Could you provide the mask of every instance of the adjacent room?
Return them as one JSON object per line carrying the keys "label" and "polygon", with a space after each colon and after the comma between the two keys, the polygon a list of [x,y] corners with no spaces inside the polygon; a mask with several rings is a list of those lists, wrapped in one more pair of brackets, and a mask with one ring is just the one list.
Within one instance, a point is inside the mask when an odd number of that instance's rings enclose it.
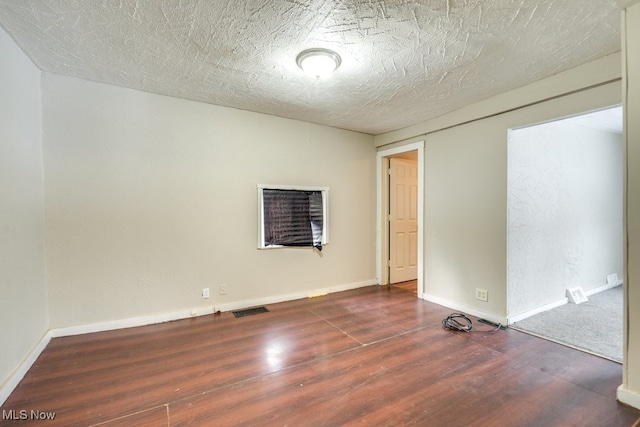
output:
{"label": "adjacent room", "polygon": [[[623,274],[624,231],[623,226],[623,162],[622,107],[616,107],[511,130],[509,135],[508,220],[508,308],[514,327],[621,362],[623,351],[623,308],[620,278]],[[570,291],[579,292],[584,298],[578,300],[571,298]],[[598,310],[598,301],[602,301],[603,311]]]}
{"label": "adjacent room", "polygon": [[[640,215],[640,166],[638,108],[640,3],[635,0],[600,0],[573,5],[555,1],[388,1],[158,2],[154,1],[0,0],[0,341],[0,424],[99,425],[341,425],[346,423],[480,425],[632,425],[640,420],[640,317],[637,313]],[[519,235],[514,200],[528,196],[561,178],[532,165],[526,152],[515,170],[510,130],[607,109],[617,105],[624,121],[613,152],[588,152],[577,146],[557,154],[551,144],[539,156],[563,165],[591,170],[605,163],[615,164],[605,181],[601,173],[555,187],[561,194],[571,185],[599,191],[603,198],[591,199],[603,229],[567,218],[559,227],[570,236],[562,250],[549,229],[555,213],[543,217],[534,237]],[[623,294],[624,338],[621,364],[506,327],[565,296],[567,283],[589,292],[605,285],[614,272]],[[452,331],[443,320],[455,312],[474,326]],[[531,178],[532,189],[512,185],[518,169]],[[576,239],[587,240],[594,253],[582,253]],[[533,209],[541,198],[534,197],[524,204]],[[465,395],[467,406],[451,405]]]}

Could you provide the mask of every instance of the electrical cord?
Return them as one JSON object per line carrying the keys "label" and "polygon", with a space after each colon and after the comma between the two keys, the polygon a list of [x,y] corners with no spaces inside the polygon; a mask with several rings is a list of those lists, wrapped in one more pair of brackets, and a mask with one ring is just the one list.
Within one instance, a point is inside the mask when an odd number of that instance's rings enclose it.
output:
{"label": "electrical cord", "polygon": [[[443,328],[450,330],[457,331],[468,332],[472,332],[473,327],[473,323],[471,319],[467,316],[461,313],[453,313],[441,321]],[[484,319],[479,319],[479,323],[480,322],[497,327],[493,330],[488,330],[482,331],[476,330],[476,332],[493,332],[506,328],[501,324],[497,324]]]}
{"label": "electrical cord", "polygon": [[[473,323],[471,319],[465,315],[461,313],[453,313],[441,321],[443,328],[456,331],[470,332],[473,327]],[[462,318],[462,321],[458,320]]]}

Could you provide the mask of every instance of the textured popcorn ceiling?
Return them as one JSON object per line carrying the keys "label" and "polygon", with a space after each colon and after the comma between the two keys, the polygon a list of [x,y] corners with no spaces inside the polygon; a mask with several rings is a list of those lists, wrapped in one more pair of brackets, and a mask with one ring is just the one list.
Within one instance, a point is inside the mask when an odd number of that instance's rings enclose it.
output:
{"label": "textured popcorn ceiling", "polygon": [[[166,95],[319,123],[374,134],[399,129],[612,53],[620,50],[620,12],[625,0],[403,0],[387,1],[365,0],[253,0],[243,1],[151,0],[0,0],[0,24],[40,68],[50,72]],[[330,80],[316,80],[303,74],[294,63],[297,53],[309,47],[329,47],[342,55],[342,65]]]}

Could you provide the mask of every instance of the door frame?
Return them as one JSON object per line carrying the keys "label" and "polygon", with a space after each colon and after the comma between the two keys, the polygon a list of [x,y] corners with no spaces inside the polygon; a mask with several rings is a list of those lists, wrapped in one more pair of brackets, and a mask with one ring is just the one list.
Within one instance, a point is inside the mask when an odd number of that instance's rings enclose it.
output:
{"label": "door frame", "polygon": [[376,222],[377,226],[376,241],[376,279],[379,285],[387,285],[389,281],[389,275],[386,263],[388,256],[388,233],[387,216],[384,209],[388,204],[389,194],[386,182],[388,167],[388,158],[412,151],[417,151],[418,155],[418,204],[417,208],[418,222],[417,275],[417,296],[424,300],[424,231],[423,227],[424,217],[424,140],[408,144],[378,151],[376,158],[377,205],[376,210]]}

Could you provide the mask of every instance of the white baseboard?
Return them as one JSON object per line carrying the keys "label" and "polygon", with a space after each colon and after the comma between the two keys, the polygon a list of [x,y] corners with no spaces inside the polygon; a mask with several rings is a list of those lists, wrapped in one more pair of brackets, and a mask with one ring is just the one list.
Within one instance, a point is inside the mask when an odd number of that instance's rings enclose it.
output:
{"label": "white baseboard", "polygon": [[23,361],[2,386],[0,389],[0,406],[4,403],[23,378],[42,352],[46,348],[52,337],[49,330],[41,339]]}
{"label": "white baseboard", "polygon": [[607,284],[584,292],[586,296],[594,295],[594,294],[608,290],[623,284],[622,279],[618,280],[618,283],[612,284]]}
{"label": "white baseboard", "polygon": [[[200,316],[214,314],[214,305],[188,310],[183,310],[175,312],[124,319],[56,329],[51,330],[52,337],[57,337],[68,336],[149,325]],[[259,305],[271,304],[305,298],[314,295],[332,293],[372,285],[377,283],[374,279],[365,281],[312,290],[276,296],[237,301],[224,304],[216,305],[223,312],[251,307]]]}
{"label": "white baseboard", "polygon": [[625,404],[640,410],[640,394],[636,392],[625,389],[622,384],[617,390],[617,400]]}
{"label": "white baseboard", "polygon": [[60,328],[50,330],[51,337],[60,337],[77,335],[98,332],[142,326],[178,320],[210,314],[214,312],[213,306],[189,310],[182,310],[174,312],[123,319],[76,326]]}
{"label": "white baseboard", "polygon": [[516,322],[520,321],[539,313],[553,309],[568,303],[568,299],[566,297],[559,300],[531,310],[521,313],[517,315],[511,316],[508,317],[508,324],[512,324]]}
{"label": "white baseboard", "polygon": [[339,292],[378,284],[377,280],[373,279],[365,281],[352,283],[330,287],[275,296],[238,301],[220,305],[221,311],[231,311],[251,307],[301,299],[331,293]]}
{"label": "white baseboard", "polygon": [[[51,338],[84,334],[149,325],[205,315],[214,313],[214,305],[211,306],[160,314],[116,320],[62,328],[50,329],[11,376],[7,380],[0,389],[0,405],[3,404],[19,383],[48,344]],[[284,295],[239,301],[220,305],[221,311],[228,311],[260,305],[271,304],[305,298],[313,296],[343,291],[378,284],[376,279],[369,280],[307,291],[303,291]]]}
{"label": "white baseboard", "polygon": [[[508,316],[508,324],[512,324],[516,322],[520,321],[532,316],[540,313],[546,311],[553,309],[568,303],[568,298],[565,297],[559,300],[534,309],[512,316]],[[618,280],[618,284],[613,284],[611,285],[607,284],[584,292],[585,296],[590,296],[613,288],[622,284],[622,280]]]}
{"label": "white baseboard", "polygon": [[502,316],[497,315],[479,310],[460,304],[426,293],[423,294],[423,299],[448,308],[467,314],[468,314],[491,321],[498,324],[507,325],[507,318]]}

